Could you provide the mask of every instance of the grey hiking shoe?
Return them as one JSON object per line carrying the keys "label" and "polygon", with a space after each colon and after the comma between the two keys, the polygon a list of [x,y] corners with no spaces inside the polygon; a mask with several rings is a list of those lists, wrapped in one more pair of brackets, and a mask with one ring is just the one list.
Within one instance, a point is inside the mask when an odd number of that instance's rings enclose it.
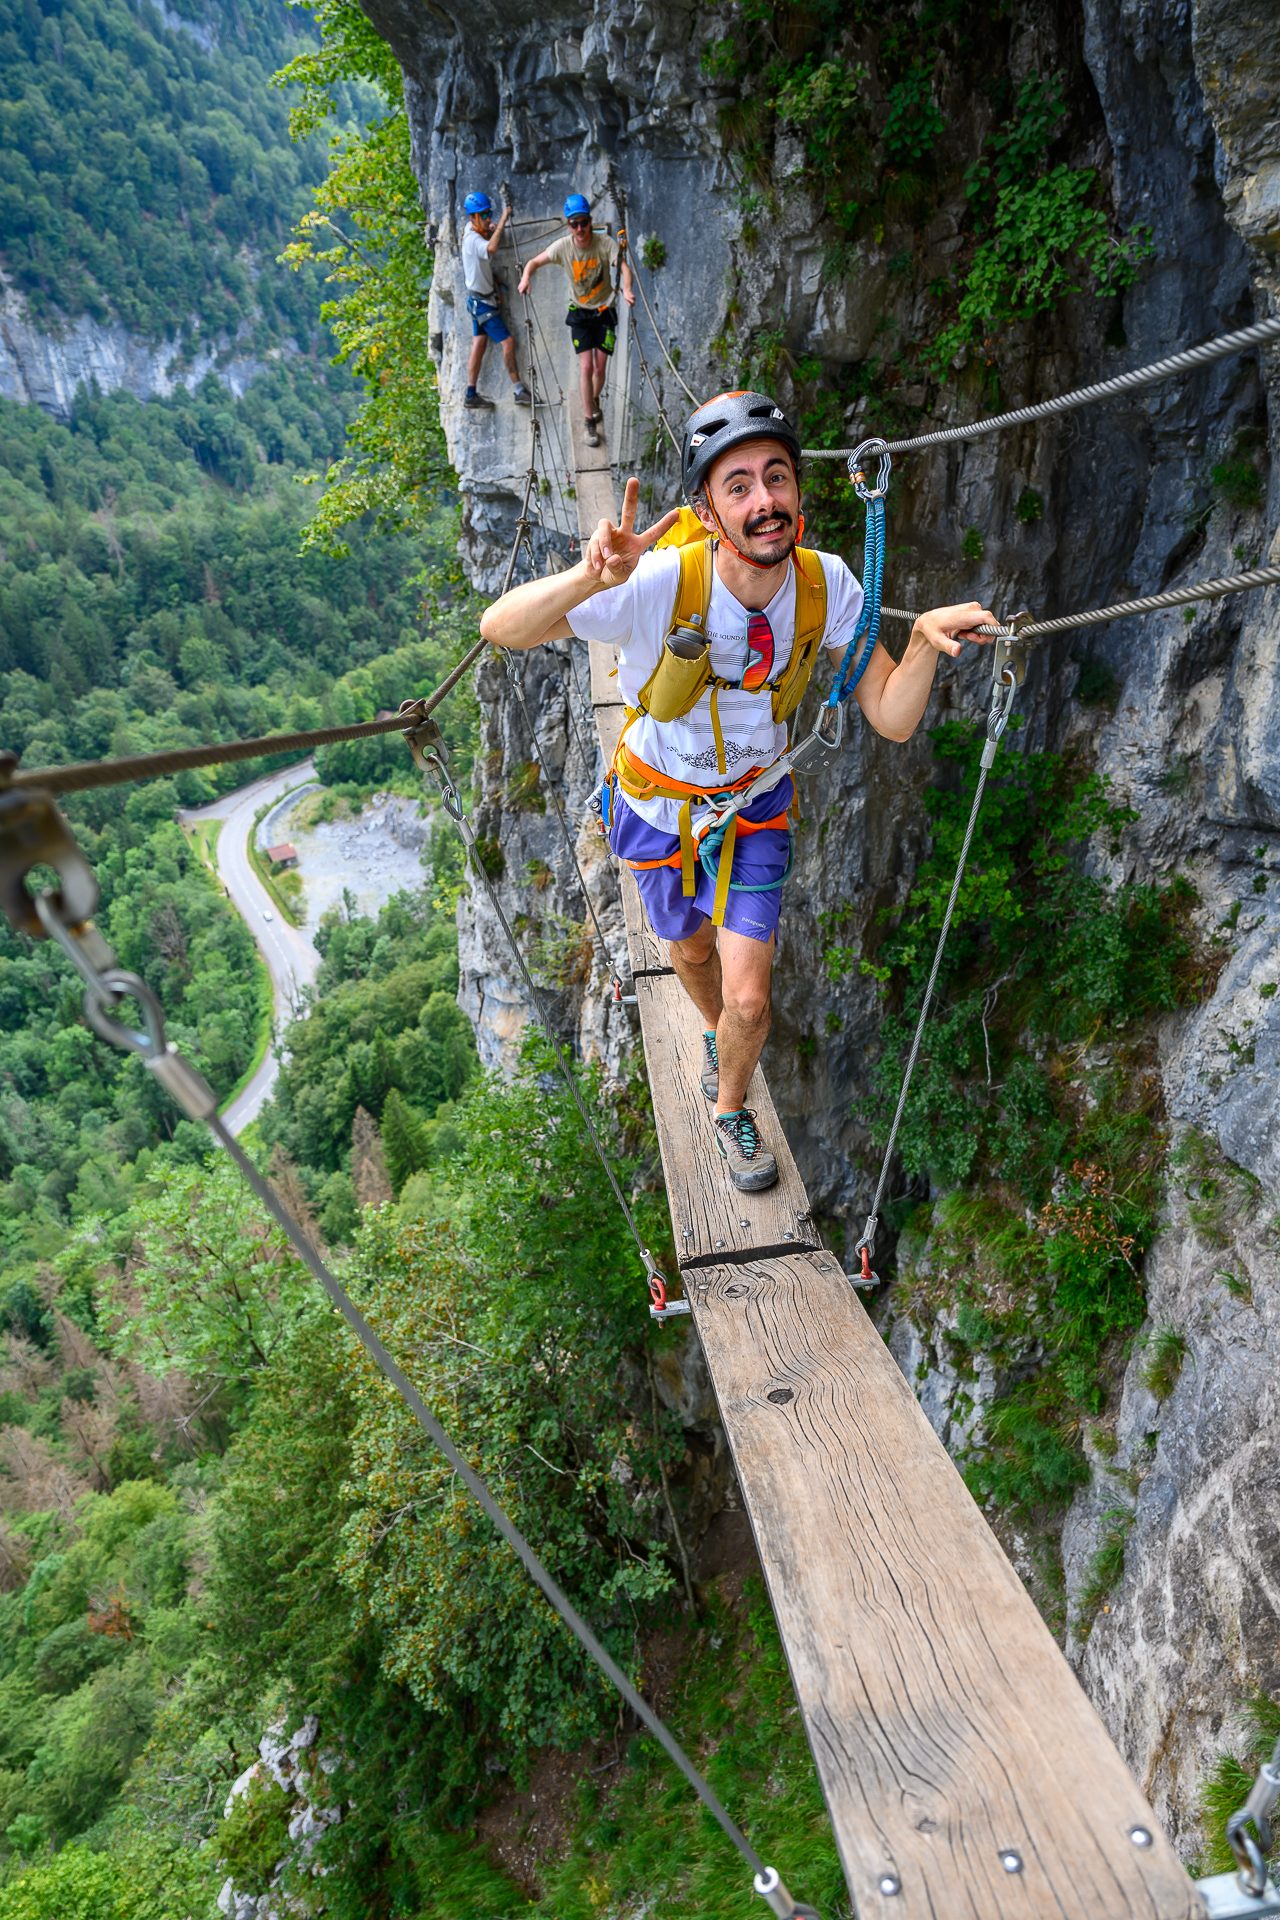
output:
{"label": "grey hiking shoe", "polygon": [[594,416],[589,416],[585,422],[585,434],[586,442],[589,447],[595,448],[600,445],[600,437],[594,422]]}
{"label": "grey hiking shoe", "polygon": [[513,397],[515,404],[528,407],[532,405],[532,397],[529,389],[522,381],[513,385]]}
{"label": "grey hiking shoe", "polygon": [[704,1061],[700,1076],[700,1086],[705,1097],[713,1103],[717,1099],[719,1073],[717,1047],[715,1034],[704,1030],[703,1035]]}
{"label": "grey hiking shoe", "polygon": [[464,395],[463,404],[464,408],[471,410],[493,410],[495,403],[477,393]]}
{"label": "grey hiking shoe", "polygon": [[748,1192],[762,1191],[776,1183],[779,1174],[775,1158],[760,1141],[754,1110],[742,1109],[734,1113],[715,1116],[714,1125],[718,1146],[736,1190]]}

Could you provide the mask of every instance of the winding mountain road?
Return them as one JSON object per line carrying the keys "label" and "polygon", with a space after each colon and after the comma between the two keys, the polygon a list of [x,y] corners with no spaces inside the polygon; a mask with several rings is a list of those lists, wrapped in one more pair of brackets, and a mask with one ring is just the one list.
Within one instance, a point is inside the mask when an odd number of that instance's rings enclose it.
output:
{"label": "winding mountain road", "polygon": [[283,771],[264,777],[201,808],[181,810],[178,817],[183,827],[211,821],[222,822],[216,848],[217,871],[229,897],[244,919],[267,965],[273,996],[272,1045],[252,1077],[223,1112],[222,1118],[229,1131],[237,1135],[256,1117],[269,1096],[280,1068],[273,1043],[298,1007],[302,989],[314,980],[321,959],[308,934],[284,921],[251,865],[248,843],[257,811],[314,780],[314,765],[308,760]]}

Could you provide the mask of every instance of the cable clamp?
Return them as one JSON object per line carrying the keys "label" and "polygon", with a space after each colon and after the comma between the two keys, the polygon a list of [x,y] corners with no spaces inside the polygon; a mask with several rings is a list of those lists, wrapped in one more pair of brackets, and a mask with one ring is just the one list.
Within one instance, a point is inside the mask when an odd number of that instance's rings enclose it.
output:
{"label": "cable clamp", "polygon": [[[858,497],[866,504],[886,497],[892,470],[892,458],[886,442],[878,437],[872,437],[858,445],[849,456],[848,463],[849,476]],[[872,488],[866,484],[866,470],[876,455],[880,456],[876,487]]]}
{"label": "cable clamp", "polygon": [[654,1320],[664,1324],[670,1318],[691,1314],[691,1303],[685,1298],[670,1299],[668,1295],[666,1280],[657,1267],[652,1255],[648,1249],[641,1249],[651,1299],[650,1314]]}
{"label": "cable clamp", "polygon": [[623,992],[623,984],[619,976],[615,974],[612,979],[610,993],[610,1003],[614,1005],[637,1005],[637,998],[635,992],[628,994]]}
{"label": "cable clamp", "polygon": [[817,1910],[810,1906],[801,1904],[795,1901],[775,1869],[768,1866],[754,1876],[754,1891],[762,1897],[777,1920],[820,1920]]}
{"label": "cable clamp", "polygon": [[[1011,716],[1013,705],[1025,671],[1025,643],[1021,643],[1011,623],[1010,631],[1001,631],[996,640],[994,649],[991,703],[987,721],[987,736],[980,759],[981,769],[989,771],[994,762],[999,744]],[[1030,616],[1018,615],[1019,620]]]}

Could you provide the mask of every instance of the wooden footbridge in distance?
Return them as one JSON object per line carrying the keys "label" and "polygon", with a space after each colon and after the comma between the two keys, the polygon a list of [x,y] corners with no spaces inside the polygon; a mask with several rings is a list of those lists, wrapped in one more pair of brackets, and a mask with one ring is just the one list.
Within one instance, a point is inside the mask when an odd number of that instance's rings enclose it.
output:
{"label": "wooden footbridge in distance", "polygon": [[[680,1274],[704,1352],[857,1915],[868,1920],[1194,1920],[1205,1912],[1199,1895],[835,1258],[817,1240],[806,1193],[758,1069],[747,1095],[780,1166],[777,1186],[762,1195],[737,1194],[722,1169],[699,1084],[701,1023],[644,920],[632,875],[620,876],[630,958]],[[618,509],[607,446],[592,450],[570,401],[579,527],[583,540]],[[617,650],[591,644],[591,694],[604,764],[611,760],[625,718],[612,671]]]}

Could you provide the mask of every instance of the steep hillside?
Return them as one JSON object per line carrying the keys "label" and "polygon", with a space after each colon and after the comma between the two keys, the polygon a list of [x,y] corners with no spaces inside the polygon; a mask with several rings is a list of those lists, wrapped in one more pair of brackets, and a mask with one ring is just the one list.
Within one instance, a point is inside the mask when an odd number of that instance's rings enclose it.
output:
{"label": "steep hillside", "polygon": [[140,398],[193,386],[211,369],[238,392],[270,355],[318,344],[315,283],[273,268],[324,167],[317,142],[296,147],[289,138],[287,103],[269,85],[271,75],[306,45],[300,21],[282,5],[151,6],[147,0],[72,0],[43,7],[8,0],[0,15],[0,394],[68,415],[77,385],[94,380],[105,392],[123,386]]}

